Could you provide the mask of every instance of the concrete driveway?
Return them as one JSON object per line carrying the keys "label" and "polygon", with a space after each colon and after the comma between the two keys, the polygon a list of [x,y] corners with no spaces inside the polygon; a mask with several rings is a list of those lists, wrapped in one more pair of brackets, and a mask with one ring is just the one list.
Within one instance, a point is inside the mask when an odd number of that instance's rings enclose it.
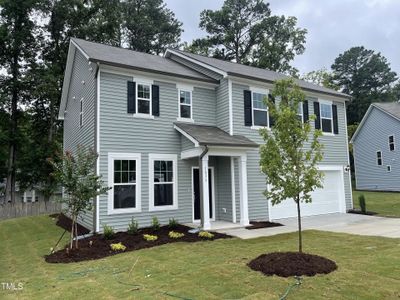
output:
{"label": "concrete driveway", "polygon": [[[307,217],[302,217],[302,222],[303,230],[307,230],[311,229],[318,230],[361,235],[376,236],[394,238],[400,238],[400,218],[389,218],[351,214],[338,213],[336,214],[332,214]],[[297,218],[286,218],[288,219],[273,220],[275,222],[283,224],[284,226],[251,230],[240,228],[225,230],[220,230],[220,232],[246,239],[292,232],[297,231]]]}

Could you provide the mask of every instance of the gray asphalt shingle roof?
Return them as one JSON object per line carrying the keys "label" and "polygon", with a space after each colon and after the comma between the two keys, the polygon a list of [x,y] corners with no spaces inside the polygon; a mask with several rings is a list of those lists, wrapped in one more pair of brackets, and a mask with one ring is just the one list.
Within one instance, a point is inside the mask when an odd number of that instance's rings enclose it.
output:
{"label": "gray asphalt shingle roof", "polygon": [[173,124],[189,135],[194,139],[201,145],[216,146],[221,146],[254,147],[258,147],[258,144],[243,136],[237,135],[230,135],[226,132],[219,128],[214,126],[198,125],[187,123],[183,123],[177,122]]}
{"label": "gray asphalt shingle roof", "polygon": [[[174,51],[198,61],[209,65],[227,73],[230,75],[234,75],[240,77],[252,78],[261,80],[266,81],[273,82],[277,80],[290,78],[283,74],[265,69],[259,68],[213,58],[195,54],[179,50],[171,49]],[[350,96],[346,94],[327,88],[302,80],[296,79],[297,84],[304,89],[323,93],[341,97],[350,98]]]}
{"label": "gray asphalt shingle roof", "polygon": [[118,66],[132,68],[140,70],[148,71],[198,80],[216,83],[214,79],[193,70],[171,60],[160,56],[144,53],[122,48],[92,42],[76,38],[72,38],[73,43],[74,42],[84,51],[91,61]]}
{"label": "gray asphalt shingle roof", "polygon": [[373,103],[373,105],[394,116],[400,119],[400,103],[398,102],[388,102],[382,103],[384,102],[381,102],[377,103]]}

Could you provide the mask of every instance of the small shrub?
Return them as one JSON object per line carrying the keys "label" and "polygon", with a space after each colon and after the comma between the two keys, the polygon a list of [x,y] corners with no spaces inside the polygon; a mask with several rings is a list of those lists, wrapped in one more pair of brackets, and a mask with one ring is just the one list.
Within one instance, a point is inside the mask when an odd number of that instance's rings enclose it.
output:
{"label": "small shrub", "polygon": [[120,241],[119,243],[111,244],[110,245],[111,250],[116,252],[119,251],[124,251],[126,250],[126,246],[124,246]]}
{"label": "small shrub", "polygon": [[168,225],[170,229],[174,229],[177,228],[179,223],[177,222],[179,221],[173,218],[171,219],[169,219],[169,225]]}
{"label": "small shrub", "polygon": [[358,199],[359,201],[359,205],[362,213],[365,214],[366,214],[367,210],[366,212],[366,203],[365,196],[362,194],[361,194]]}
{"label": "small shrub", "polygon": [[214,236],[215,235],[211,233],[206,231],[202,231],[200,232],[199,232],[198,236],[202,238],[212,239]]}
{"label": "small shrub", "polygon": [[169,235],[170,238],[177,239],[182,238],[184,235],[184,233],[174,232],[175,231],[170,231],[168,235]]}
{"label": "small shrub", "polygon": [[132,219],[128,226],[127,233],[133,235],[137,234],[139,225],[138,226],[138,222],[132,218]]}
{"label": "small shrub", "polygon": [[155,235],[144,234],[143,237],[146,241],[154,241],[158,239],[159,238]]}
{"label": "small shrub", "polygon": [[103,237],[107,240],[112,239],[114,237],[115,233],[114,229],[113,228],[113,227],[106,225],[104,225],[103,228]]}
{"label": "small shrub", "polygon": [[160,229],[160,224],[158,219],[156,216],[152,218],[152,227],[154,231],[156,231]]}

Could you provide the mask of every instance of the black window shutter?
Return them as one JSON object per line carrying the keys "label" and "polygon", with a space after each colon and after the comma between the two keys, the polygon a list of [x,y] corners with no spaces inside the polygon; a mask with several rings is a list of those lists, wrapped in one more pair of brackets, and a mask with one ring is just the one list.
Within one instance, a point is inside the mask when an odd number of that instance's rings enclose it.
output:
{"label": "black window shutter", "polygon": [[[275,123],[275,120],[274,119],[271,115],[270,113],[269,115],[269,127],[273,127]],[[275,103],[275,98],[270,94],[268,94],[268,101],[271,101],[274,105]]]}
{"label": "black window shutter", "polygon": [[314,113],[316,117],[315,122],[315,129],[321,129],[320,111],[320,107],[319,102],[314,102]]}
{"label": "black window shutter", "polygon": [[159,86],[157,85],[152,85],[152,115],[154,116],[158,116],[160,115],[159,104]]}
{"label": "black window shutter", "polygon": [[309,101],[305,100],[302,105],[303,105],[303,121],[304,123],[308,122],[309,118],[308,102]]}
{"label": "black window shutter", "polygon": [[129,81],[127,83],[127,112],[130,113],[136,113],[136,86],[135,82]]}
{"label": "black window shutter", "polygon": [[245,126],[252,126],[252,98],[251,91],[247,90],[244,90],[244,112]]}
{"label": "black window shutter", "polygon": [[338,121],[337,109],[337,105],[332,105],[333,121],[333,126],[334,134],[339,134]]}

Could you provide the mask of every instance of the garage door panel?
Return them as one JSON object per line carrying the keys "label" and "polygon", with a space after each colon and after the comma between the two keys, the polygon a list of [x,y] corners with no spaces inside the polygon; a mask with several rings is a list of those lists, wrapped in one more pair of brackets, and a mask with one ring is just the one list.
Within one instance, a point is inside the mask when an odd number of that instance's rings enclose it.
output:
{"label": "garage door panel", "polygon": [[[323,184],[323,188],[315,190],[311,195],[312,199],[312,203],[300,203],[302,217],[303,216],[309,216],[322,214],[335,213],[340,211],[340,194],[344,183],[341,180],[340,171],[325,171],[325,174]],[[276,219],[293,217],[297,217],[297,211],[296,204],[293,199],[288,199],[274,206],[271,205],[271,214],[270,212],[271,219]]]}

